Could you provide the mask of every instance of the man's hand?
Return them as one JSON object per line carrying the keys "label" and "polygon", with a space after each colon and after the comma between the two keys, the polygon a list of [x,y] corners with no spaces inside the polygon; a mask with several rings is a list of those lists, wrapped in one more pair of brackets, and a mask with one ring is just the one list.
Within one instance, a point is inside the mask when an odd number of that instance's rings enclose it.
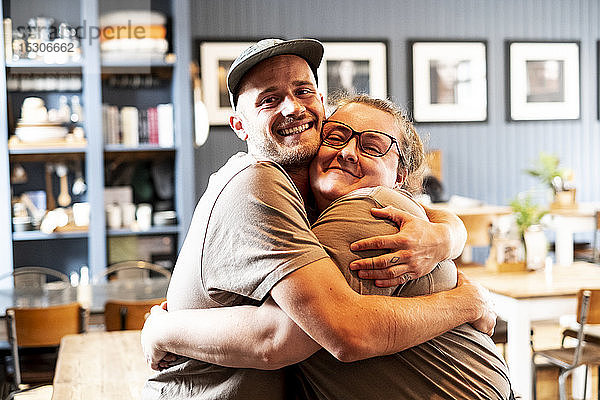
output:
{"label": "man's hand", "polygon": [[351,250],[356,251],[378,249],[390,249],[391,252],[380,256],[353,261],[349,266],[351,270],[359,270],[358,277],[366,279],[375,279],[375,286],[384,287],[398,286],[409,280],[418,278],[427,274],[441,261],[447,259],[450,252],[450,234],[448,226],[442,223],[433,223],[393,207],[386,207],[382,209],[374,208],[371,211],[374,217],[391,219],[398,227],[400,232],[392,235],[378,236],[357,241],[351,244]]}
{"label": "man's hand", "polygon": [[145,322],[141,334],[141,343],[145,358],[149,366],[154,370],[160,371],[176,364],[187,358],[183,357],[164,351],[160,346],[160,329],[165,327],[164,318],[168,312],[166,311],[167,305],[165,301],[159,306],[153,306],[150,313]]}
{"label": "man's hand", "polygon": [[495,328],[497,315],[493,308],[493,303],[490,297],[489,291],[480,285],[470,281],[466,278],[464,274],[459,271],[458,276],[457,288],[464,292],[464,299],[471,302],[477,308],[479,317],[469,323],[476,329],[492,337]]}

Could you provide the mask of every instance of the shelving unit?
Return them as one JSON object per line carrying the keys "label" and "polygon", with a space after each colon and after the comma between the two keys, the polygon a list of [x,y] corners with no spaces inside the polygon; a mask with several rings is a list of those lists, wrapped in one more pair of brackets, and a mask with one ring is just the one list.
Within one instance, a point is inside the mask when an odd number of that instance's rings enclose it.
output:
{"label": "shelving unit", "polygon": [[[81,38],[82,61],[62,64],[45,64],[31,60],[4,60],[4,31],[0,37],[2,53],[0,57],[0,92],[2,109],[0,121],[0,253],[5,261],[0,266],[0,273],[6,273],[26,262],[46,261],[44,265],[70,272],[85,264],[89,266],[92,276],[99,276],[108,263],[108,241],[131,238],[167,235],[175,238],[176,251],[180,248],[191,219],[194,207],[194,164],[193,155],[191,86],[188,68],[191,56],[190,0],[135,0],[124,3],[114,0],[61,0],[50,2],[36,0],[10,1],[3,0],[1,15],[3,20],[7,3],[25,13],[49,15],[88,27],[98,26],[99,15],[106,11],[122,9],[152,9],[167,13],[171,31],[169,35],[170,51],[176,56],[162,62],[118,61],[101,61],[99,39]],[[10,135],[7,117],[7,75],[14,74],[44,74],[67,73],[81,74],[82,90],[69,93],[79,93],[84,110],[84,122],[79,125],[84,128],[87,144],[82,147],[9,148],[8,141]],[[87,230],[47,234],[37,231],[12,232],[10,168],[12,163],[30,164],[62,161],[66,159],[83,160],[87,187],[86,197],[90,205],[90,225]],[[168,71],[170,78],[168,87],[160,88],[157,96],[166,98],[173,104],[174,144],[171,148],[145,144],[136,147],[104,144],[102,124],[103,75],[134,74],[140,71]],[[148,231],[134,231],[127,229],[107,229],[104,206],[105,164],[116,157],[139,159],[167,158],[172,160],[174,180],[174,206],[177,216],[177,226],[152,226]],[[20,98],[36,95],[36,91],[31,89],[15,96]],[[61,91],[44,91],[40,97],[65,94]],[[145,107],[145,99],[129,96],[141,103],[138,107]],[[42,181],[44,177],[36,176],[33,180]],[[142,89],[147,93],[152,89]]]}

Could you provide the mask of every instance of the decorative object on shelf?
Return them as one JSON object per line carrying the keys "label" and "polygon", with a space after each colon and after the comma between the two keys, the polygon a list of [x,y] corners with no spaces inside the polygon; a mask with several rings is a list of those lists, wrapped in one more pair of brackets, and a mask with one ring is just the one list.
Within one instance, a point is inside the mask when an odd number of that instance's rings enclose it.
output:
{"label": "decorative object on shelf", "polygon": [[226,81],[227,73],[230,67],[233,62],[241,52],[254,43],[252,40],[244,41],[205,41],[199,40],[199,48],[201,73],[201,77],[203,84],[204,103],[208,111],[209,121],[210,125],[228,125],[231,112],[231,108]]}
{"label": "decorative object on shelf", "polygon": [[486,41],[434,41],[416,40],[410,42],[410,52],[412,80],[413,114],[415,122],[478,122],[487,120],[487,78]]}
{"label": "decorative object on shelf", "polygon": [[[21,26],[14,29],[9,17],[4,20],[5,36],[5,53],[7,62],[16,61],[23,59],[35,61],[41,61],[47,64],[65,64],[71,62],[79,62],[81,59],[81,48],[76,29],[65,22],[61,22],[57,27],[53,18],[39,16],[34,18],[30,18],[26,27]],[[9,27],[11,34],[6,34]]]}
{"label": "decorative object on shelf", "polygon": [[66,96],[61,96],[60,101],[61,105],[59,110],[52,109],[48,111],[45,106],[43,99],[36,97],[27,97],[23,102],[21,110],[21,117],[18,121],[14,136],[9,139],[8,146],[10,150],[41,148],[70,147],[75,148],[85,147],[87,143],[82,127],[74,127],[73,132],[69,134],[68,128],[64,126],[64,122],[70,122],[71,118],[71,112],[67,102]]}
{"label": "decorative object on shelf", "polygon": [[41,92],[52,91],[79,92],[82,88],[82,79],[81,74],[71,73],[46,73],[42,74],[38,73],[34,74],[22,73],[18,70],[12,70],[7,77],[7,87],[8,91],[17,92],[26,92],[30,91]]}
{"label": "decorative object on shelf", "polygon": [[76,196],[81,195],[87,191],[87,185],[83,177],[82,162],[78,161],[74,166],[75,174],[75,179],[73,183],[71,191]]}
{"label": "decorative object on shelf", "polygon": [[146,231],[150,229],[152,225],[152,206],[146,203],[138,204],[136,212],[136,218],[137,226],[140,231]]}
{"label": "decorative object on shelf", "polygon": [[317,72],[319,89],[327,100],[327,104],[333,104],[336,95],[358,93],[367,93],[374,97],[383,98],[388,97],[387,84],[388,69],[387,64],[387,41],[382,40],[378,41],[358,41],[354,42],[344,41],[323,41],[324,52],[322,61]]}
{"label": "decorative object on shelf", "polygon": [[68,170],[65,164],[60,163],[55,166],[56,173],[59,178],[60,185],[60,189],[59,194],[57,199],[58,203],[61,207],[68,207],[71,203],[71,198],[69,194],[68,183]]}
{"label": "decorative object on shelf", "polygon": [[89,226],[90,220],[90,204],[86,202],[81,203],[74,203],[72,207],[73,213],[73,220],[75,225],[79,227],[85,227]]}
{"label": "decorative object on shelf", "polygon": [[205,143],[208,137],[210,127],[208,111],[203,101],[201,80],[199,74],[199,67],[197,62],[190,62],[190,73],[192,78],[193,84],[194,114],[195,145],[199,147]]}
{"label": "decorative object on shelf", "polygon": [[33,97],[28,97],[23,102],[21,110],[21,118],[18,122],[16,127],[15,134],[21,142],[30,142],[57,141],[64,139],[68,132],[67,128],[63,127],[61,122],[50,122],[48,116],[48,112],[41,98]]}
{"label": "decorative object on shelf", "polygon": [[580,67],[579,42],[575,41],[566,42],[542,42],[524,41],[520,42],[508,41],[507,46],[509,65],[509,106],[508,119],[513,121],[522,120],[547,120],[580,119]]}
{"label": "decorative object on shelf", "polygon": [[10,180],[11,185],[14,184],[22,184],[27,182],[28,181],[28,177],[25,169],[22,164],[18,163],[17,163],[13,165],[11,169]]}
{"label": "decorative object on shelf", "polygon": [[525,170],[528,174],[539,179],[542,183],[552,189],[554,199],[551,205],[551,209],[570,209],[577,208],[577,204],[575,199],[576,191],[573,170],[559,167],[560,161],[557,155],[541,152],[538,159],[536,160],[534,168]]}
{"label": "decorative object on shelf", "polygon": [[3,22],[4,44],[4,48],[5,60],[12,60],[12,22],[11,18],[4,18]]}
{"label": "decorative object on shelf", "polygon": [[169,45],[166,39],[167,34],[166,27],[166,16],[158,11],[148,10],[121,10],[106,13],[100,16],[101,35],[100,42],[102,61],[114,61],[121,62],[129,60],[141,61],[150,63],[154,61],[164,61]]}

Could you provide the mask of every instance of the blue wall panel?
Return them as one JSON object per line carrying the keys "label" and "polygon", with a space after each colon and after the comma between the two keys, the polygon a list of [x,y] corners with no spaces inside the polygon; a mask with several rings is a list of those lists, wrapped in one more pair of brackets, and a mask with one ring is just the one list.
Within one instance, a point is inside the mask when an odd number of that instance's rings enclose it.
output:
{"label": "blue wall panel", "polygon": [[[424,137],[429,137],[429,148],[443,150],[444,183],[450,193],[482,199],[490,203],[505,204],[519,192],[536,185],[536,181],[522,172],[531,165],[541,150],[556,153],[565,165],[575,169],[579,201],[600,201],[600,124],[597,118],[598,101],[597,84],[598,75],[596,42],[600,37],[600,8],[597,0],[374,0],[368,3],[357,0],[262,1],[254,0],[200,0],[192,3],[192,31],[195,37],[229,38],[262,37],[371,38],[387,38],[389,42],[390,94],[394,100],[406,104],[408,99],[407,40],[415,38],[485,39],[488,44],[488,119],[487,123],[447,124],[420,124],[417,128]],[[506,39],[549,40],[577,40],[581,42],[581,119],[576,121],[511,122],[505,120],[507,99],[504,43]],[[246,148],[227,127],[213,127],[207,143],[196,151],[196,180],[197,198],[203,193],[210,175],[234,152]]]}

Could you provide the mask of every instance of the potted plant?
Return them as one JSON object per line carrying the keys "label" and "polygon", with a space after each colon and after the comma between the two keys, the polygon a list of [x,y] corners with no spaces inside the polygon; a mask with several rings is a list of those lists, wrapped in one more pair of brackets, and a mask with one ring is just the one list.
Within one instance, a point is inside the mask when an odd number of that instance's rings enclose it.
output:
{"label": "potted plant", "polygon": [[548,186],[553,192],[554,197],[553,208],[570,208],[575,206],[575,189],[572,182],[573,178],[573,174],[571,170],[559,167],[560,161],[556,155],[541,152],[534,168],[525,170],[528,174],[539,179],[544,184]]}
{"label": "potted plant", "polygon": [[540,222],[542,217],[548,212],[534,203],[529,195],[519,196],[510,202],[512,208],[516,218],[516,222],[519,232],[521,238],[524,242],[525,246],[527,269],[537,269],[544,266],[547,253],[548,243]]}

